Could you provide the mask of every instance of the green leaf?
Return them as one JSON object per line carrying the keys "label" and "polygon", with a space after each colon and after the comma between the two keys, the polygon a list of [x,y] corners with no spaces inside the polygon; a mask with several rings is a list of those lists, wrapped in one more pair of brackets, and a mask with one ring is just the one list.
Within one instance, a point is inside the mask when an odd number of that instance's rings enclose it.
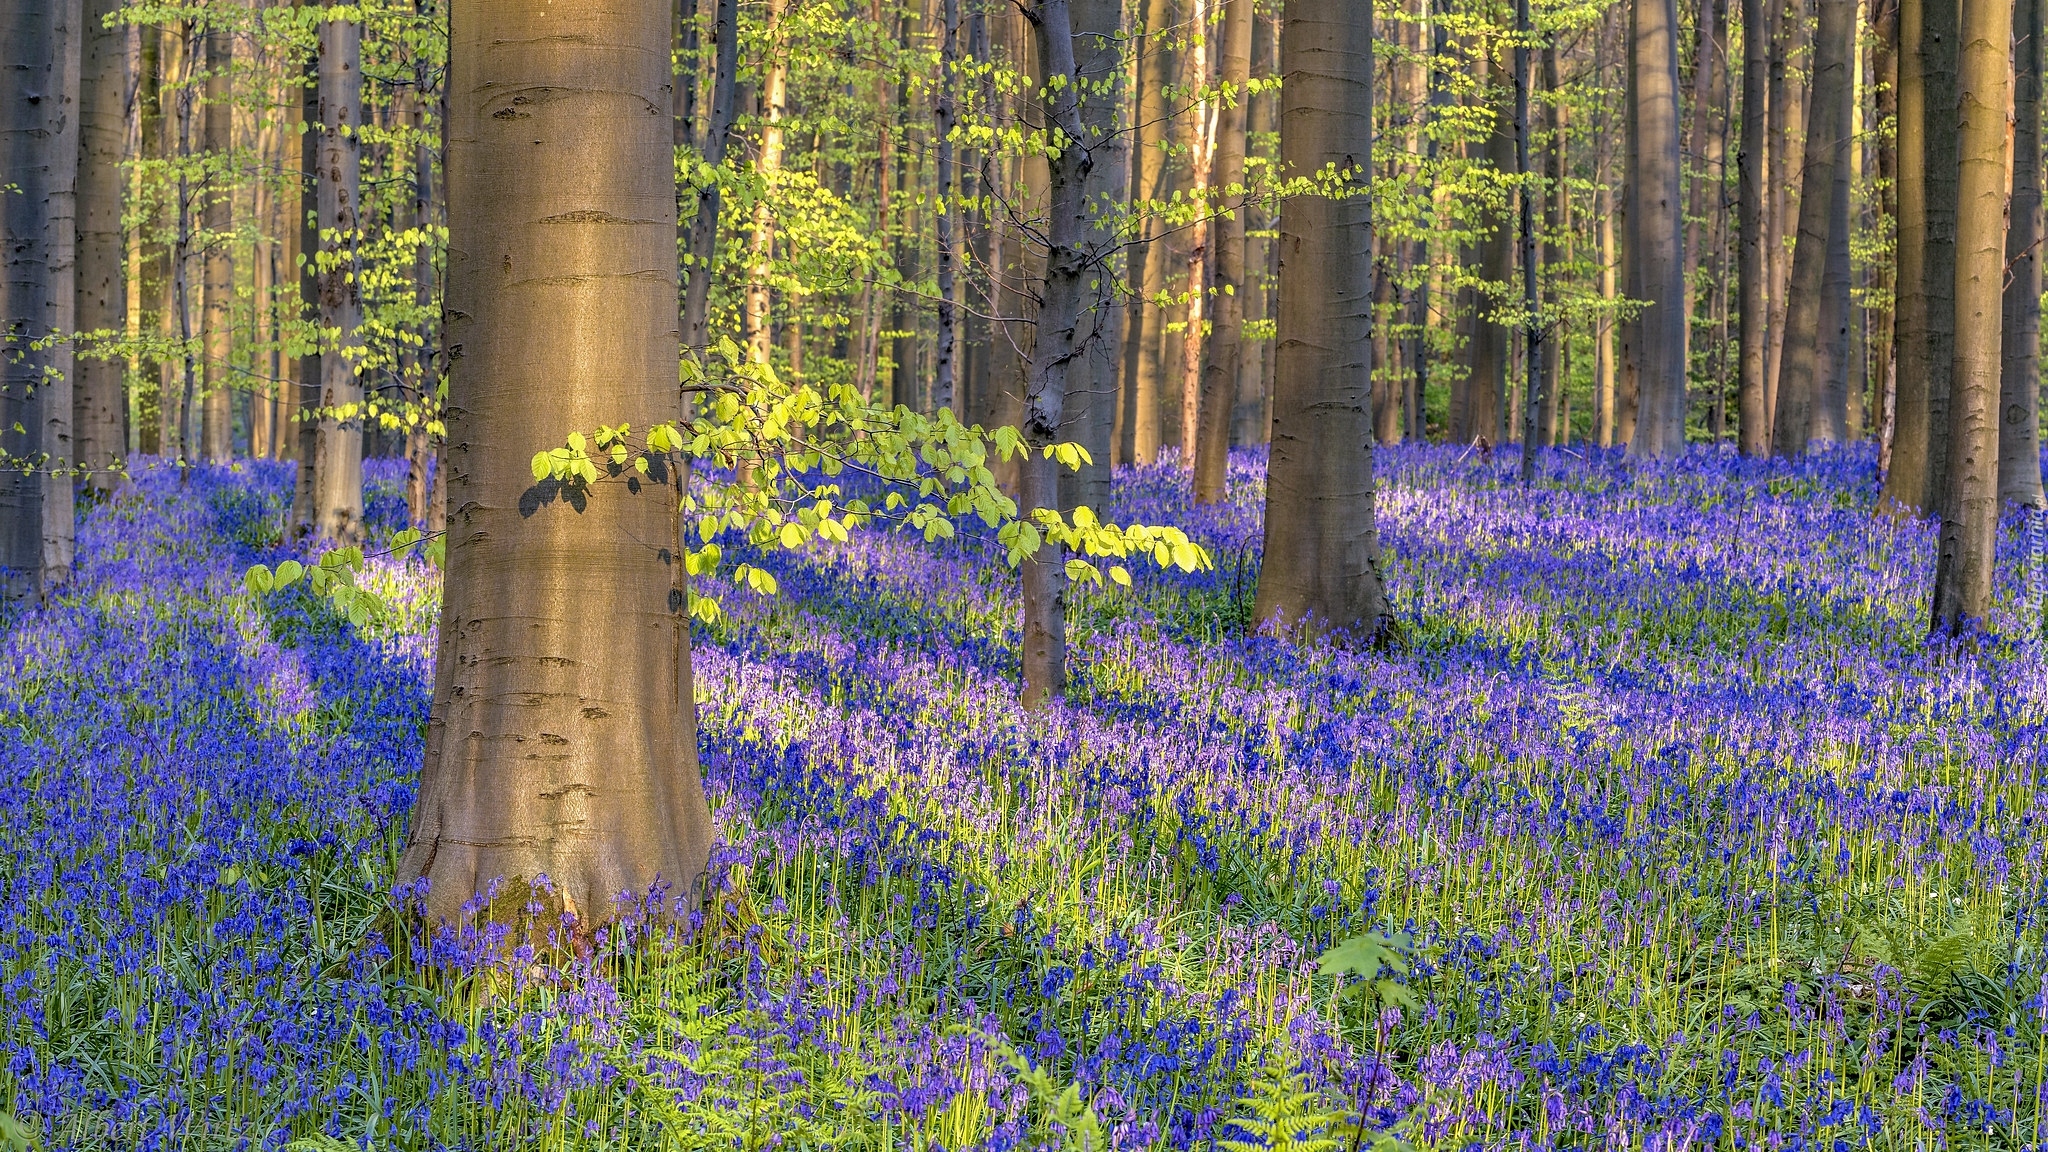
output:
{"label": "green leaf", "polygon": [[270,592],[274,585],[274,579],[270,569],[266,566],[259,564],[249,568],[245,574],[245,586],[250,594],[261,595]]}
{"label": "green leaf", "polygon": [[537,482],[545,481],[552,473],[552,466],[550,454],[546,450],[535,454],[531,461],[531,468],[533,479]]}
{"label": "green leaf", "polygon": [[275,587],[281,589],[289,586],[299,580],[304,574],[305,568],[298,560],[287,560],[280,563],[275,572]]}

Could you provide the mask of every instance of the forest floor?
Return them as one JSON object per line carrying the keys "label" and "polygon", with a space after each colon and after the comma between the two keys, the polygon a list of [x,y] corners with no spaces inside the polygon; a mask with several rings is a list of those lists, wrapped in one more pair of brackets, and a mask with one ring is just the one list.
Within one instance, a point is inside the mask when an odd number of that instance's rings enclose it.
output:
{"label": "forest floor", "polygon": [[[83,520],[78,580],[57,603],[0,624],[0,1147],[36,1131],[54,1149],[1078,1148],[1091,1113],[1112,1148],[1353,1147],[1355,1119],[1422,1148],[2038,1147],[2048,1036],[2048,833],[2036,808],[2048,763],[2048,663],[2036,641],[1932,646],[1923,639],[1934,533],[1874,518],[1874,457],[1853,449],[1786,466],[1700,452],[1665,467],[1552,453],[1535,492],[1513,486],[1513,462],[1431,447],[1380,453],[1380,524],[1406,651],[1352,652],[1245,636],[1263,499],[1259,458],[1236,459],[1228,504],[1193,510],[1170,467],[1121,477],[1118,516],[1186,526],[1217,555],[1214,573],[1140,575],[1137,591],[1077,594],[1069,703],[1038,719],[1014,705],[1015,579],[983,552],[870,533],[796,558],[767,556],[782,596],[730,594],[695,663],[722,889],[708,930],[486,964],[472,940],[423,938],[393,911],[392,874],[421,757],[438,579],[422,561],[372,563],[389,614],[358,630],[297,591],[258,602],[240,591],[246,565],[276,561],[290,478],[283,466],[143,470],[133,491]],[[1409,971],[1392,986],[1318,974],[1325,950],[1379,928]],[[388,533],[403,517],[398,473],[372,465],[369,518]],[[2003,563],[1995,637],[2022,632],[2021,565]]]}

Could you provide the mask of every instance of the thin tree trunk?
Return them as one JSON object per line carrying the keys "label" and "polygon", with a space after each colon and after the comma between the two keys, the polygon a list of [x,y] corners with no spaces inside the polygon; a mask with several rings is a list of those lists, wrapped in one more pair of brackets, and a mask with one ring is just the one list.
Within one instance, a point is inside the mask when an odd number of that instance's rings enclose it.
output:
{"label": "thin tree trunk", "polygon": [[48,456],[43,478],[43,592],[46,598],[71,578],[75,548],[75,501],[77,456],[73,430],[77,285],[77,178],[80,143],[76,111],[79,103],[83,8],[79,0],[65,0],[55,8],[56,81],[61,114],[56,125],[60,137],[52,143],[53,178],[49,222],[52,233],[49,294],[45,302],[45,327],[61,337],[49,350],[52,373],[39,387],[42,449]]}
{"label": "thin tree trunk", "polygon": [[1817,36],[1813,88],[1796,246],[1789,283],[1781,379],[1773,429],[1773,454],[1794,458],[1803,454],[1812,435],[1820,389],[1823,295],[1830,240],[1834,178],[1847,144],[1840,127],[1849,85],[1848,52],[1853,49],[1854,21],[1853,0],[1820,0],[1820,24]]}
{"label": "thin tree trunk", "polygon": [[1165,287],[1168,252],[1158,215],[1145,206],[1164,196],[1167,157],[1166,138],[1169,116],[1165,90],[1173,71],[1165,37],[1173,16],[1168,0],[1146,0],[1137,67],[1137,182],[1133,193],[1142,214],[1142,243],[1128,256],[1137,303],[1127,312],[1125,382],[1128,410],[1129,461],[1140,464],[1154,464],[1164,437],[1160,391],[1165,369],[1159,349],[1165,313],[1154,303]]}
{"label": "thin tree trunk", "polygon": [[[782,166],[785,133],[784,120],[789,62],[787,45],[781,26],[788,0],[766,0],[763,32],[768,55],[761,93],[761,140],[755,168],[764,190],[773,189]],[[771,357],[770,303],[776,224],[770,198],[765,194],[754,204],[749,255],[750,264],[742,311],[743,337],[751,360],[766,365]],[[887,218],[888,128],[883,127],[880,161],[881,178],[877,184],[882,206],[881,227],[885,236],[890,223]],[[876,349],[868,349],[870,368]],[[868,377],[870,391],[874,377]]]}
{"label": "thin tree trunk", "polygon": [[[1505,209],[1483,221],[1487,231],[1479,241],[1480,276],[1488,286],[1475,294],[1471,373],[1466,392],[1466,441],[1491,447],[1503,444],[1508,436],[1508,390],[1511,328],[1489,315],[1513,289],[1514,237],[1510,215]],[[1484,144],[1485,161],[1498,173],[1515,171],[1516,149],[1511,107],[1503,110],[1500,102],[1512,99],[1511,79],[1500,57],[1500,45],[1488,44],[1480,70],[1486,85],[1481,98],[1490,126]]]}
{"label": "thin tree trunk", "polygon": [[1933,631],[1958,637],[1986,624],[1991,613],[1998,516],[2001,302],[2004,290],[2006,196],[2010,187],[2007,125],[2013,108],[2010,54],[2014,0],[1970,0],[1962,6],[1957,142],[1959,150],[1954,294],[1955,344],[1949,412],[1950,447],[1933,602]]}
{"label": "thin tree trunk", "polygon": [[318,283],[322,328],[337,333],[332,349],[322,356],[318,460],[315,475],[315,525],[321,536],[346,543],[360,539],[362,528],[363,389],[348,351],[358,343],[362,314],[355,255],[359,227],[360,145],[357,135],[362,113],[360,55],[361,25],[348,19],[325,20],[319,28],[320,151],[318,197],[323,265]]}
{"label": "thin tree trunk", "polygon": [[[297,139],[300,157],[300,181],[296,201],[300,251],[304,258],[300,268],[300,297],[294,314],[297,319],[320,315],[320,279],[314,257],[321,249],[318,222],[320,176],[319,61],[317,53],[303,62],[307,77],[315,82],[301,86],[301,112]],[[309,350],[297,360],[295,400],[298,455],[292,517],[295,536],[318,531],[318,480],[321,437],[317,411],[320,405],[324,358],[315,343],[309,341]]]}
{"label": "thin tree trunk", "polygon": [[1958,106],[1958,0],[1921,0],[1924,99],[1922,103],[1925,174],[1925,254],[1922,270],[1926,307],[1925,327],[1926,471],[1922,510],[1944,518],[1954,513],[1940,502],[1953,490],[1947,478],[1953,439],[1950,426],[1950,401],[1957,329],[1956,289],[1957,279],[1959,141],[1954,111]]}
{"label": "thin tree trunk", "polygon": [[2015,0],[2013,32],[2015,51],[2012,180],[2006,248],[2007,280],[2003,305],[2003,333],[1999,435],[1999,497],[2025,506],[2042,507],[2043,493],[2039,432],[2040,360],[2040,303],[2043,287],[2039,246],[2043,238],[2041,171],[2041,89],[2043,24],[2042,0]]}
{"label": "thin tree trunk", "polygon": [[[121,9],[117,0],[87,0],[81,24],[84,37],[79,109],[78,228],[76,328],[83,332],[124,330],[127,295],[124,275],[126,236],[123,224],[123,148],[128,136],[129,73],[128,30],[117,24],[109,28],[105,18]],[[74,396],[74,426],[77,458],[89,491],[102,496],[113,489],[114,469],[124,454],[123,363],[110,357],[94,356],[77,362]]]}
{"label": "thin tree trunk", "polygon": [[1541,412],[1547,393],[1543,328],[1538,285],[1538,270],[1541,260],[1536,223],[1536,201],[1539,193],[1531,187],[1531,88],[1530,49],[1526,40],[1534,34],[1528,0],[1516,0],[1517,39],[1513,58],[1516,173],[1521,181],[1517,192],[1522,283],[1525,390],[1522,412],[1520,475],[1523,485],[1533,484]]}
{"label": "thin tree trunk", "polygon": [[1616,441],[1617,361],[1615,345],[1618,325],[1614,314],[1619,294],[1619,255],[1616,249],[1615,211],[1612,192],[1603,182],[1595,191],[1595,211],[1599,219],[1598,236],[1600,258],[1599,287],[1603,308],[1596,323],[1594,382],[1594,440],[1600,448],[1612,448]]}
{"label": "thin tree trunk", "polygon": [[[231,247],[233,223],[232,186],[220,187],[209,183],[203,194],[202,227],[205,233],[202,284],[204,349],[201,422],[203,451],[207,460],[221,463],[232,457],[232,308],[235,286]],[[232,40],[230,30],[210,22],[203,37],[206,74],[201,148],[217,163],[224,166],[232,150]]]}
{"label": "thin tree trunk", "polygon": [[1879,473],[1889,472],[1894,410],[1896,332],[1899,304],[1899,184],[1901,177],[1898,161],[1899,100],[1899,0],[1871,0],[1871,84],[1875,124],[1891,123],[1894,130],[1873,140],[1879,188],[1877,211],[1881,231],[1893,238],[1893,260],[1877,262],[1871,270],[1879,295],[1891,304],[1877,314],[1876,328],[1871,337],[1873,391],[1876,404],[1875,422],[1879,435]]}
{"label": "thin tree trunk", "polygon": [[[1569,184],[1569,105],[1561,90],[1557,48],[1554,43],[1544,46],[1542,68],[1544,90],[1551,93],[1549,117],[1552,137],[1547,158],[1548,185],[1544,197],[1544,236],[1552,238],[1564,249],[1561,261],[1545,259],[1545,270],[1550,272],[1555,293],[1573,261],[1571,250],[1571,204]],[[1559,316],[1546,347],[1546,385],[1542,393],[1539,417],[1540,438],[1543,445],[1554,446],[1568,438],[1568,423],[1560,430],[1561,414],[1568,410],[1566,399],[1571,378],[1565,358],[1571,343],[1564,317]],[[1560,262],[1563,268],[1551,268]]]}
{"label": "thin tree trunk", "polygon": [[[530,479],[528,457],[574,430],[625,420],[638,429],[678,418],[673,133],[668,117],[645,114],[669,106],[668,0],[643,0],[599,9],[512,0],[489,8],[453,7],[448,138],[449,345],[463,350],[450,367],[448,460],[451,527],[429,743],[400,878],[431,881],[424,900],[429,921],[456,919],[464,903],[502,877],[506,886],[483,916],[514,921],[530,898],[594,926],[658,887],[663,912],[693,908],[714,833],[699,777],[676,490],[665,476],[638,492],[611,484],[586,499]],[[602,659],[591,659],[586,623],[596,617],[612,622]]]}
{"label": "thin tree trunk", "polygon": [[1703,297],[1700,271],[1712,267],[1706,252],[1716,207],[1724,195],[1719,133],[1714,119],[1726,113],[1727,96],[1726,55],[1726,10],[1723,0],[1702,0],[1694,35],[1694,59],[1691,118],[1687,154],[1691,161],[1684,251],[1689,350],[1694,317],[1712,319],[1711,295]]}
{"label": "thin tree trunk", "polygon": [[[722,197],[721,184],[716,179],[700,191],[688,238],[689,263],[683,307],[681,330],[685,347],[701,355],[708,346],[708,314],[710,290],[716,275],[717,240]],[[700,150],[704,163],[716,171],[723,168],[734,117],[737,64],[737,0],[716,0],[714,23],[714,70],[709,117]]]}
{"label": "thin tree trunk", "polygon": [[1683,451],[1688,399],[1685,356],[1686,302],[1682,253],[1682,216],[1675,7],[1672,0],[1632,0],[1633,124],[1636,136],[1630,184],[1633,202],[1628,218],[1630,251],[1645,306],[1638,324],[1644,342],[1638,357],[1638,414],[1630,449],[1637,456],[1672,457]]}
{"label": "thin tree trunk", "polygon": [[[1261,623],[1379,639],[1392,628],[1376,531],[1369,403],[1372,368],[1372,204],[1367,196],[1303,197],[1291,202],[1281,220],[1281,301],[1278,316],[1280,362],[1273,381],[1273,428],[1256,617]],[[1287,0],[1281,47],[1284,76],[1280,171],[1284,177],[1350,168],[1355,181],[1369,180],[1372,166],[1374,72],[1372,11],[1343,0]]]}
{"label": "thin tree trunk", "polygon": [[[1199,436],[1199,419],[1210,228],[1207,209],[1214,156],[1214,113],[1208,100],[1191,101],[1187,114],[1191,166],[1190,201],[1204,209],[1188,229],[1185,327],[1181,341],[1180,376],[1179,467],[1188,474],[1194,472]],[[1192,40],[1188,54],[1190,90],[1200,92],[1209,87],[1208,48],[1200,35]],[[1193,26],[1205,35],[1207,27],[1207,0],[1193,0]]]}
{"label": "thin tree trunk", "polygon": [[958,56],[959,0],[944,0],[939,79],[934,87],[934,133],[936,140],[936,254],[937,321],[932,402],[933,409],[961,413],[956,398],[957,287],[955,270],[957,201],[954,172],[954,147],[951,135],[955,125],[955,90]]}
{"label": "thin tree trunk", "polygon": [[[1842,69],[1845,74],[1832,128],[1820,121],[1819,83],[1816,79],[1813,128],[1809,132],[1807,156],[1816,156],[1816,149],[1829,148],[1834,152],[1827,211],[1827,242],[1821,280],[1816,391],[1810,439],[1835,445],[1853,439],[1850,424],[1850,329],[1852,318],[1849,208],[1856,138],[1853,131],[1855,36],[1855,0],[1821,0],[1825,3],[1845,2],[1853,7],[1847,19],[1850,39]],[[1816,55],[1823,58],[1828,54],[1824,48]]]}
{"label": "thin tree trunk", "polygon": [[[1021,430],[1028,445],[1041,446],[1055,441],[1064,422],[1065,395],[1071,368],[1083,355],[1078,327],[1090,292],[1087,280],[1100,274],[1101,254],[1091,250],[1086,188],[1093,161],[1089,148],[1065,148],[1047,164],[1046,268],[1035,336],[1028,361]],[[1040,709],[1063,692],[1065,684],[1065,576],[1062,550],[1048,544],[1024,563],[1022,573],[1022,623],[1023,705]],[[1037,77],[1047,96],[1046,120],[1072,140],[1090,139],[1082,120],[1073,26],[1067,0],[1038,0],[1023,12],[1036,33]],[[1058,507],[1058,463],[1036,450],[1023,456],[1020,469],[1020,515]]]}

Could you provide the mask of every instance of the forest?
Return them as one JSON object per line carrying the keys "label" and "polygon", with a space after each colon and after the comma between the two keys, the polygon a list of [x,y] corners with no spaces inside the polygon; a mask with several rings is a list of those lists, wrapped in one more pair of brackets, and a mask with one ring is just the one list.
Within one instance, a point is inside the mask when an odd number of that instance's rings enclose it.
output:
{"label": "forest", "polygon": [[2042,410],[2043,0],[362,0],[0,0],[0,1152],[849,1149],[901,1152],[2041,1149],[2048,1098],[2048,743],[2048,528]]}

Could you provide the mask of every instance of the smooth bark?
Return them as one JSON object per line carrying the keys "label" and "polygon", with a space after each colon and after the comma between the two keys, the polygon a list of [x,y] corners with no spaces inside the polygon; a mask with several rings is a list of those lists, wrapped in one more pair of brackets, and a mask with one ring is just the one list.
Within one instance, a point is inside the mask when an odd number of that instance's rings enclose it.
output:
{"label": "smooth bark", "polygon": [[[1303,197],[1290,202],[1281,218],[1277,369],[1273,384],[1273,420],[1261,567],[1254,611],[1262,626],[1319,630],[1378,640],[1392,629],[1374,517],[1374,482],[1369,410],[1373,324],[1372,203],[1366,195],[1339,198]],[[1332,165],[1356,184],[1372,175],[1374,73],[1372,12],[1343,0],[1286,0],[1282,37],[1281,175],[1308,175]]]}
{"label": "smooth bark", "polygon": [[353,362],[363,315],[355,253],[360,222],[360,144],[356,132],[362,125],[361,26],[352,20],[333,19],[319,25],[318,96],[319,153],[317,194],[322,264],[317,280],[321,328],[332,334],[332,344],[324,340],[320,364],[319,431],[314,479],[314,529],[325,538],[350,543],[362,534],[363,389]]}
{"label": "smooth bark", "polygon": [[1999,499],[2037,508],[2044,504],[2039,433],[2040,407],[2040,303],[2043,285],[2040,245],[2044,236],[2041,176],[2041,84],[2044,25],[2041,0],[2015,0],[2013,34],[2015,58],[2013,99],[2014,123],[2011,196],[2006,244],[2007,280],[2003,302],[2001,392],[1999,407]]}
{"label": "smooth bark", "polygon": [[[121,9],[117,0],[86,0],[82,24],[84,36],[79,110],[78,231],[75,327],[84,332],[120,332],[125,329],[128,298],[126,278],[127,236],[122,221],[124,174],[120,165],[129,136],[128,92],[130,80],[128,28],[107,25],[106,18]],[[101,355],[76,360],[73,402],[76,455],[87,489],[102,496],[113,488],[114,469],[126,453],[123,361]]]}
{"label": "smooth bark", "polygon": [[1250,78],[1252,29],[1255,16],[1253,0],[1224,0],[1221,80],[1227,91],[1217,119],[1216,183],[1224,198],[1221,217],[1215,223],[1214,315],[1202,382],[1200,424],[1194,479],[1195,503],[1214,503],[1224,497],[1231,424],[1244,362],[1243,331],[1244,309],[1251,290],[1246,278],[1246,206],[1239,206],[1244,188],[1249,99],[1244,89]]}
{"label": "smooth bark", "polygon": [[1637,326],[1643,341],[1637,356],[1637,417],[1630,448],[1632,455],[1657,458],[1676,456],[1684,448],[1688,393],[1685,356],[1687,317],[1683,261],[1676,11],[1673,0],[1631,0],[1632,132],[1631,210],[1628,215],[1630,255],[1645,306]]}
{"label": "smooth bark", "polygon": [[1773,454],[1792,458],[1803,454],[1812,435],[1819,393],[1823,285],[1828,257],[1835,168],[1845,160],[1846,136],[1841,127],[1849,86],[1849,53],[1853,48],[1854,0],[1820,0],[1820,25],[1817,37],[1813,88],[1796,246],[1789,282],[1780,382],[1773,426]]}

